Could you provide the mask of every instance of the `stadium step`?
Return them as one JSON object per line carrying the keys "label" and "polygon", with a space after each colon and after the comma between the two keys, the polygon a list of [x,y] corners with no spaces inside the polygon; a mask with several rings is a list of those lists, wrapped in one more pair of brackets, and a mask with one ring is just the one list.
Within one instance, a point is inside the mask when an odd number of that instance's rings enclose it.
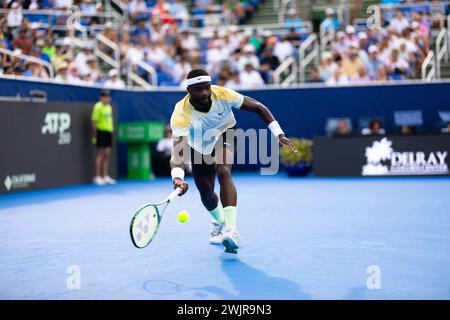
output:
{"label": "stadium step", "polygon": [[266,0],[258,9],[248,23],[252,25],[259,24],[271,24],[278,23],[278,12],[273,8],[274,2],[274,0]]}

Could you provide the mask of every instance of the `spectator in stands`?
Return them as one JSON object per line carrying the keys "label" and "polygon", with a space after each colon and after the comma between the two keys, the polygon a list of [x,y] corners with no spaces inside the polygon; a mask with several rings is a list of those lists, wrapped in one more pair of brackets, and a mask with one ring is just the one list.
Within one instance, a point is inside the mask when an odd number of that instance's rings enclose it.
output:
{"label": "spectator in stands", "polygon": [[327,80],[326,83],[329,86],[341,85],[345,85],[349,84],[349,80],[348,78],[343,72],[341,67],[337,67],[334,71],[332,77]]}
{"label": "spectator in stands", "polygon": [[343,55],[345,55],[348,49],[348,46],[346,42],[346,36],[345,32],[341,31],[338,31],[336,35],[336,41],[333,46],[333,53]]}
{"label": "spectator in stands", "polygon": [[367,62],[365,64],[365,68],[370,79],[373,80],[378,80],[379,78],[379,69],[382,64],[382,63],[378,57],[378,50],[377,46],[373,45],[371,45],[368,50],[369,54],[369,58]]}
{"label": "spectator in stands", "polygon": [[146,13],[147,9],[147,6],[144,0],[131,0],[128,4],[128,11],[133,21],[140,20],[142,19],[142,15]]}
{"label": "spectator in stands", "polygon": [[361,132],[362,135],[383,135],[385,134],[385,130],[382,128],[382,124],[380,120],[376,119],[374,119],[370,121],[367,128],[363,128]]}
{"label": "spectator in stands", "polygon": [[306,80],[307,83],[322,83],[323,81],[320,77],[318,68],[314,67],[310,69],[310,74]]}
{"label": "spectator in stands", "polygon": [[14,2],[11,4],[11,8],[9,11],[7,15],[7,23],[8,27],[12,30],[17,29],[21,26],[23,18],[22,8],[21,4],[18,3],[20,2]]}
{"label": "spectator in stands", "polygon": [[264,85],[264,82],[259,72],[255,70],[252,64],[248,63],[243,71],[240,72],[239,77],[240,84],[245,87],[260,87]]}
{"label": "spectator in stands", "polygon": [[415,133],[415,127],[407,125],[402,125],[400,129],[400,133],[406,135]]}
{"label": "spectator in stands", "polygon": [[326,18],[322,21],[320,27],[326,31],[335,31],[339,29],[340,28],[340,24],[339,20],[335,17],[335,10],[332,8],[326,8],[325,11]]}
{"label": "spectator in stands", "polygon": [[72,45],[72,41],[69,37],[65,37],[62,42],[62,46],[64,47],[64,52],[65,58],[74,59],[74,51]]}
{"label": "spectator in stands", "polygon": [[[90,70],[87,63],[88,59],[94,56],[94,52],[92,47],[90,45],[86,45],[76,56],[75,58],[75,62],[78,69],[78,73],[82,75],[89,73]],[[62,57],[57,53],[60,59]],[[63,59],[65,59],[66,58],[64,54]]]}
{"label": "spectator in stands", "polygon": [[108,76],[108,80],[104,83],[104,87],[112,89],[123,89],[125,88],[125,84],[122,79],[120,79],[118,70],[114,69],[113,69],[109,71]]}
{"label": "spectator in stands", "polygon": [[46,38],[45,36],[44,44],[42,48],[42,52],[46,54],[48,56],[49,60],[49,62],[51,62],[56,53],[56,45],[53,43],[53,39],[50,37],[52,36],[47,36]]}
{"label": "spectator in stands", "polygon": [[245,9],[242,4],[238,1],[236,0],[225,0],[223,3],[223,10],[225,17],[226,21],[231,24],[239,24],[239,25],[244,23],[246,17],[246,13]]}
{"label": "spectator in stands", "polygon": [[301,19],[298,14],[297,10],[294,8],[290,8],[287,13],[288,13],[288,16],[286,17],[285,24],[286,24],[288,29],[294,28],[295,31],[300,32],[302,31],[303,27],[303,23]]}
{"label": "spectator in stands", "polygon": [[369,41],[368,36],[366,32],[359,32],[358,34],[359,44],[358,43],[359,47],[362,50],[359,52],[367,52],[370,45],[369,46]]}
{"label": "spectator in stands", "polygon": [[170,8],[170,12],[171,16],[175,19],[177,23],[181,28],[185,28],[189,27],[189,12],[186,5],[185,1],[180,0],[176,0],[171,6]]}
{"label": "spectator in stands", "polygon": [[446,8],[447,4],[443,4],[438,0],[432,0],[430,4],[430,12],[432,27],[438,28],[440,29],[444,28],[445,24],[445,22]]}
{"label": "spectator in stands", "polygon": [[182,52],[184,54],[191,60],[196,60],[200,55],[200,47],[198,42],[195,36],[190,33],[188,29],[180,29],[181,34],[180,35],[179,41]]}
{"label": "spectator in stands", "polygon": [[318,68],[319,73],[319,77],[325,82],[333,76],[334,71],[337,65],[333,63],[333,56],[331,52],[325,51],[324,51],[321,56],[320,62]]}
{"label": "spectator in stands", "polygon": [[384,62],[384,64],[389,74],[390,78],[394,80],[398,80],[405,79],[407,76],[409,70],[409,66],[408,63],[399,56],[399,50],[397,49],[392,49],[390,59]]}
{"label": "spectator in stands", "polygon": [[24,77],[32,77],[36,78],[49,79],[49,75],[45,68],[43,66],[32,61],[28,61],[25,65],[25,70],[26,70],[23,74]]}
{"label": "spectator in stands", "polygon": [[397,9],[395,18],[390,21],[389,27],[393,29],[397,32],[401,34],[405,29],[409,27],[410,24],[408,20],[406,17],[405,18],[401,9]]}
{"label": "spectator in stands", "polygon": [[56,9],[69,9],[71,8],[73,4],[73,0],[54,0],[53,3],[53,8]]}
{"label": "spectator in stands", "polygon": [[62,82],[68,82],[68,63],[65,61],[63,61],[57,69],[57,73],[55,77],[55,81]]}
{"label": "spectator in stands", "polygon": [[172,74],[173,78],[176,83],[181,83],[182,80],[185,79],[189,71],[192,70],[192,66],[182,54],[179,58],[179,61],[176,62],[174,66]]}
{"label": "spectator in stands", "polygon": [[117,182],[109,176],[109,160],[113,143],[113,131],[114,133],[113,116],[111,102],[111,98],[109,90],[104,89],[101,93],[99,102],[94,105],[91,118],[92,128],[92,142],[97,146],[97,152],[95,160],[95,176],[93,180],[96,185],[114,184]]}
{"label": "spectator in stands", "polygon": [[103,79],[103,75],[98,66],[98,63],[96,58],[94,57],[96,56],[91,56],[87,58],[87,64],[88,70],[87,72],[90,76],[91,80],[95,83],[101,83]]}
{"label": "spectator in stands", "polygon": [[83,84],[79,75],[77,66],[75,64],[71,64],[73,65],[69,66],[69,70],[67,76],[67,82],[72,85],[78,85]]}
{"label": "spectator in stands", "polygon": [[210,43],[208,50],[207,48],[206,56],[207,70],[210,74],[215,75],[219,73],[219,70],[223,61],[225,61],[230,58],[229,57],[229,53],[227,49],[223,47],[223,43],[219,41],[215,41]]}
{"label": "spectator in stands", "polygon": [[232,89],[238,89],[241,85],[240,80],[239,73],[235,72],[236,73],[232,73],[230,77],[226,82],[225,85],[225,87]]}
{"label": "spectator in stands", "polygon": [[255,54],[253,45],[248,44],[244,46],[242,56],[241,54],[237,63],[238,70],[241,72],[244,71],[245,67],[249,64],[253,65],[253,69],[258,70],[260,66],[260,64],[259,60]]}
{"label": "spectator in stands", "polygon": [[344,59],[342,63],[343,71],[344,75],[348,77],[349,79],[358,78],[361,69],[364,69],[364,65],[362,61],[359,59],[358,54],[359,50],[357,46],[356,45],[352,43],[349,49],[348,54],[348,59]]}
{"label": "spectator in stands", "polygon": [[132,28],[131,33],[131,43],[135,45],[139,43],[141,38],[145,38],[145,42],[149,42],[151,37],[150,29],[147,26],[145,17],[141,16],[137,18],[137,24]]}
{"label": "spectator in stands", "polygon": [[274,55],[277,56],[280,61],[284,61],[288,58],[292,56],[294,53],[294,47],[290,41],[288,41],[287,37],[283,36],[280,40],[280,41],[276,42],[274,48]]}
{"label": "spectator in stands", "polygon": [[346,136],[350,134],[351,133],[350,130],[347,125],[347,121],[344,119],[340,119],[338,122],[338,124],[336,132],[335,131],[334,136]]}
{"label": "spectator in stands", "polygon": [[14,49],[20,49],[23,54],[28,55],[30,54],[33,44],[33,42],[28,35],[26,30],[22,28],[19,32],[18,36],[12,41],[12,45]]}
{"label": "spectator in stands", "polygon": [[360,48],[359,47],[359,43],[360,41],[357,35],[356,34],[356,30],[354,26],[350,25],[349,25],[345,27],[346,37],[344,43],[346,44],[347,48],[350,48],[352,46]]}
{"label": "spectator in stands", "polygon": [[273,49],[269,48],[264,52],[261,59],[260,70],[261,75],[266,83],[273,83],[273,72],[278,68],[280,64],[280,59],[279,61],[278,57],[273,54]]}
{"label": "spectator in stands", "polygon": [[358,76],[352,79],[351,78],[351,82],[357,84],[357,83],[362,84],[363,84],[367,83],[371,81],[370,77],[364,67],[361,67],[358,71]]}

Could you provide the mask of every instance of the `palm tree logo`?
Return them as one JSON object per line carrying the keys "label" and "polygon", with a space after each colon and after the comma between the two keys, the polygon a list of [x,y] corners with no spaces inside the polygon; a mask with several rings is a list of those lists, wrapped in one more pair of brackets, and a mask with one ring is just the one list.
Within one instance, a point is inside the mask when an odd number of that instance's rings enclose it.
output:
{"label": "palm tree logo", "polygon": [[367,160],[367,164],[363,166],[362,175],[379,175],[386,174],[390,171],[387,165],[383,165],[381,162],[391,159],[393,151],[392,146],[392,142],[385,138],[381,139],[383,140],[378,141],[374,141],[371,147],[367,147],[365,151],[365,155]]}

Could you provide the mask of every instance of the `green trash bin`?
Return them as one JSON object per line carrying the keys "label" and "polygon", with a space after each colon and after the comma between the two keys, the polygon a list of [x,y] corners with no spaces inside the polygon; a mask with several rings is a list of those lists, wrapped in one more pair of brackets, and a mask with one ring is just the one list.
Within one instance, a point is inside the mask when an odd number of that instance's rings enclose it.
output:
{"label": "green trash bin", "polygon": [[157,142],[164,137],[164,123],[156,121],[148,121],[146,122],[128,122],[119,124],[119,128],[118,141],[127,143],[127,175],[128,179],[132,179],[147,180],[153,177],[151,162],[150,142]]}

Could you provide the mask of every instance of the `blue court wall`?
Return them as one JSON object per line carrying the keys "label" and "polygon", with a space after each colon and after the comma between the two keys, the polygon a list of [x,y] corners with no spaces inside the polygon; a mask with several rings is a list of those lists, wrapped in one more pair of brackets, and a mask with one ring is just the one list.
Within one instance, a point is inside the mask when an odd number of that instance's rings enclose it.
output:
{"label": "blue court wall", "polygon": [[[441,82],[437,83],[423,83],[393,84],[335,88],[319,87],[254,90],[243,90],[239,92],[257,99],[268,106],[283,128],[288,136],[293,136],[311,138],[315,135],[323,135],[327,117],[352,117],[353,126],[357,128],[357,121],[359,117],[382,117],[385,121],[384,126],[388,132],[398,132],[394,124],[393,112],[399,110],[422,110],[424,120],[423,131],[436,131],[437,112],[441,110],[450,110],[450,82]],[[168,122],[175,103],[186,94],[182,91],[138,91],[112,90],[113,103],[117,108],[119,122],[134,121],[157,120]],[[30,91],[37,89],[47,91],[48,101],[71,101],[96,102],[99,96],[100,88],[85,87],[5,79],[0,79],[0,96],[28,96]],[[265,126],[257,116],[243,111],[235,111],[238,127],[245,129],[250,128],[264,128]],[[119,148],[119,173],[123,173],[125,168],[123,146]]]}

